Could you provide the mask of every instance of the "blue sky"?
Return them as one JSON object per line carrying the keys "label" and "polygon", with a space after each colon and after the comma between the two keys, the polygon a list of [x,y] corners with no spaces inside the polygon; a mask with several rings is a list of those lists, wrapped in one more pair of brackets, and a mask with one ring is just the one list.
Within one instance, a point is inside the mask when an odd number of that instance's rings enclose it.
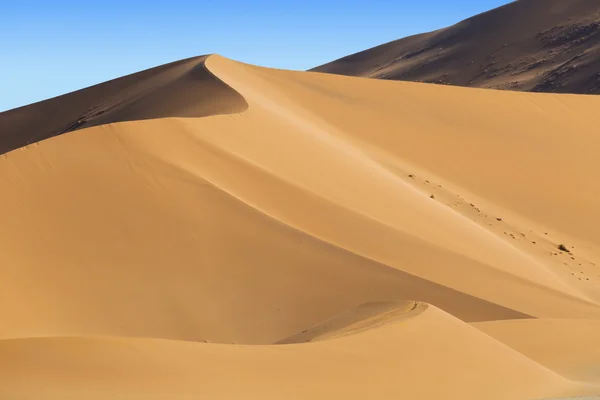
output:
{"label": "blue sky", "polygon": [[118,0],[0,0],[0,112],[52,97],[141,70],[191,56],[214,53],[244,62],[276,68],[305,70],[349,54],[409,35],[437,29],[509,2],[505,0],[345,0],[307,0],[303,1],[243,0],[186,1]]}

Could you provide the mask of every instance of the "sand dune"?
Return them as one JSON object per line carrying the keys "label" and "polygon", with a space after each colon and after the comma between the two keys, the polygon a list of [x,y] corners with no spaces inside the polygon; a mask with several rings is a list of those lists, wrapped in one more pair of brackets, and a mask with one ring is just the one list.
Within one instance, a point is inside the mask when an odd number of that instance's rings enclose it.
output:
{"label": "sand dune", "polygon": [[[257,396],[264,398],[539,398],[600,393],[599,354],[582,351],[600,331],[600,250],[600,213],[596,205],[600,194],[600,138],[593,129],[600,100],[594,97],[511,93],[265,69],[210,55],[123,77],[131,89],[120,90],[114,81],[0,115],[2,134],[10,144],[36,142],[0,155],[0,209],[5,210],[0,226],[0,316],[0,394],[9,398],[195,398],[202,395],[217,398]],[[117,105],[68,133],[55,128],[80,117],[68,104]],[[50,107],[57,111],[46,127],[39,115]],[[536,342],[532,337],[553,327],[556,333]],[[38,129],[25,129],[15,116],[19,113]],[[571,322],[585,333],[567,334]],[[583,338],[578,346],[553,345]]]}
{"label": "sand dune", "polygon": [[315,68],[311,71],[375,78],[524,91],[593,94],[600,94],[600,81],[597,74],[600,66],[599,48],[600,44],[600,3],[595,0],[517,0],[498,8],[470,18],[450,27],[393,41],[340,59]]}
{"label": "sand dune", "polygon": [[[478,398],[495,399],[518,398],[542,398],[552,394],[579,394],[581,389],[510,348],[434,307],[418,311],[416,316],[357,334],[337,339],[306,344],[269,346],[233,346],[158,340],[111,338],[56,338],[22,339],[0,341],[0,381],[5,395],[32,398],[63,399],[66,393],[73,398],[83,397],[92,399],[145,397],[150,398],[205,396],[215,398],[246,398],[258,395],[265,399],[347,398],[351,399],[408,397],[413,398]],[[436,330],[444,335],[422,335]],[[29,383],[24,388],[23,379]]]}

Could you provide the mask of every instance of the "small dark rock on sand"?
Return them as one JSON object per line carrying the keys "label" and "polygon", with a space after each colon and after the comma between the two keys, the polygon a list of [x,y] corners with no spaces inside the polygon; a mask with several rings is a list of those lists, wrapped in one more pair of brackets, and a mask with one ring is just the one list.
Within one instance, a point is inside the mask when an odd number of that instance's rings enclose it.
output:
{"label": "small dark rock on sand", "polygon": [[570,253],[570,251],[564,244],[560,244],[558,247],[558,249],[564,252]]}

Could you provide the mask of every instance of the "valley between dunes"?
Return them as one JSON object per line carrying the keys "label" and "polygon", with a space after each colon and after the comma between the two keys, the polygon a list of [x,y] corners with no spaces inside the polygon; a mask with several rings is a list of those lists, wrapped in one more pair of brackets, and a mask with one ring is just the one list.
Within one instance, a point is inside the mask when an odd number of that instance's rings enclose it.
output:
{"label": "valley between dunes", "polygon": [[287,399],[537,399],[600,394],[600,148],[597,119],[599,96],[520,93],[368,79],[261,68],[214,55],[189,59],[0,114],[0,244],[0,399],[230,399],[234,398]]}

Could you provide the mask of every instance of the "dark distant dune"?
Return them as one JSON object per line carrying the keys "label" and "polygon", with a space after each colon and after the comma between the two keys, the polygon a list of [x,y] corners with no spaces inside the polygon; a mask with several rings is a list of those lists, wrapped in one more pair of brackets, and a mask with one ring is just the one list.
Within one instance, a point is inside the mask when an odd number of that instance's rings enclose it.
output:
{"label": "dark distant dune", "polygon": [[199,117],[240,112],[248,108],[245,100],[237,93],[211,74],[205,67],[205,56],[188,59],[157,67],[37,103],[0,113],[0,155],[14,149],[74,130],[115,122],[170,117]]}
{"label": "dark distant dune", "polygon": [[518,0],[501,7],[468,19],[448,28],[405,38],[345,57],[316,68],[311,71],[393,80],[415,81],[475,87],[524,91],[593,94],[600,93],[600,0]]}

